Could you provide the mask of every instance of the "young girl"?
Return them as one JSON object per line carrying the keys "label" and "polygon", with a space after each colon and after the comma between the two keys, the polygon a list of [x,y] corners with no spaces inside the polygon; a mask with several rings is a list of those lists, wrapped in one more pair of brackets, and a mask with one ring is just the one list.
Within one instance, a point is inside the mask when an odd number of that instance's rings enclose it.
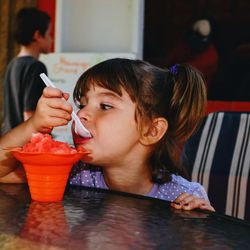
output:
{"label": "young girl", "polygon": [[[143,61],[117,58],[105,61],[94,66],[81,75],[76,84],[73,98],[80,108],[78,115],[85,126],[92,134],[92,138],[83,138],[72,132],[75,145],[82,146],[89,151],[88,157],[71,172],[70,184],[128,192],[171,201],[174,208],[189,210],[196,208],[215,211],[209,202],[206,192],[200,184],[188,181],[181,176],[182,171],[178,166],[176,158],[176,145],[184,142],[193,133],[203,114],[206,101],[206,91],[202,77],[197,71],[186,65],[177,65],[168,70],[161,69]],[[48,114],[54,117],[58,109],[64,109],[65,114],[69,113],[69,109],[62,106],[64,101],[61,97],[63,93],[56,89],[46,88],[38,109],[44,104]]]}
{"label": "young girl", "polygon": [[84,160],[87,165],[82,164],[75,168],[70,179],[71,184],[130,192],[176,202],[172,205],[177,208],[192,209],[196,207],[212,210],[206,194],[201,184],[189,182],[180,176],[181,172],[176,161],[176,145],[184,142],[194,131],[203,114],[206,101],[206,92],[203,80],[199,73],[186,65],[177,65],[168,70],[161,69],[139,60],[119,59],[112,59],[96,65],[85,72],[78,80],[74,92],[74,99],[80,108],[78,115],[84,124],[92,134],[92,138],[88,139],[80,137],[73,132],[73,136],[75,145],[81,145],[90,152],[89,159]]}

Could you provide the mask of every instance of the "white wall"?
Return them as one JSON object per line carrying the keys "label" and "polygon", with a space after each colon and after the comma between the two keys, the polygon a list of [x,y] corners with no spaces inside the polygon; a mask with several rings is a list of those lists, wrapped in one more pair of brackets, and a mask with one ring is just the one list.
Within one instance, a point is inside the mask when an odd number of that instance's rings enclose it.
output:
{"label": "white wall", "polygon": [[[143,43],[144,4],[144,0],[56,0],[56,7],[55,47],[55,53],[45,55],[41,55],[40,60],[46,64],[48,71],[48,75],[58,88],[71,94],[71,97],[77,79],[85,70],[95,64],[107,59],[116,57],[137,58],[142,59]],[[70,125],[63,126],[53,129],[53,135],[55,139],[69,142],[73,144]],[[72,102],[72,97],[69,101]]]}
{"label": "white wall", "polygon": [[56,31],[55,52],[77,52],[108,53],[131,53],[135,54],[137,58],[142,58],[143,42],[144,3],[144,0],[57,0],[56,5]]}

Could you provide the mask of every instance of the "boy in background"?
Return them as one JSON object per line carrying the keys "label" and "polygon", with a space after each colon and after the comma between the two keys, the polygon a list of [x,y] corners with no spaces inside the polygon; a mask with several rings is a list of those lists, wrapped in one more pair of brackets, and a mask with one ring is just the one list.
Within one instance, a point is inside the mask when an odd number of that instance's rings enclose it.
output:
{"label": "boy in background", "polygon": [[50,33],[51,29],[50,18],[48,14],[35,8],[22,8],[17,14],[16,18],[15,31],[14,33],[15,39],[20,46],[19,54],[8,64],[4,79],[4,89],[3,114],[2,135],[29,118],[33,113],[36,108],[38,100],[42,94],[43,89],[45,86],[39,76],[41,72],[47,73],[46,66],[38,60],[40,53],[49,53],[51,49],[52,41]]}

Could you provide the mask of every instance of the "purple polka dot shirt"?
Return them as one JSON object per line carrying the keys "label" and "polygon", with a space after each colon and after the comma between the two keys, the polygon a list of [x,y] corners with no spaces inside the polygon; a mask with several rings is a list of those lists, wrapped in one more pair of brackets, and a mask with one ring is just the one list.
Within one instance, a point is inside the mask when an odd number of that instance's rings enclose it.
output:
{"label": "purple polka dot shirt", "polygon": [[[187,180],[182,177],[173,174],[171,181],[163,184],[159,184],[155,183],[149,193],[145,194],[145,196],[156,198],[169,201],[173,201],[181,194],[185,192],[207,200],[208,200],[207,194],[203,186],[196,182],[191,182]],[[83,186],[104,189],[109,189],[105,182],[104,177],[101,170],[88,170],[84,169],[84,164],[79,164],[74,167],[71,173],[69,183],[73,185],[79,185]]]}

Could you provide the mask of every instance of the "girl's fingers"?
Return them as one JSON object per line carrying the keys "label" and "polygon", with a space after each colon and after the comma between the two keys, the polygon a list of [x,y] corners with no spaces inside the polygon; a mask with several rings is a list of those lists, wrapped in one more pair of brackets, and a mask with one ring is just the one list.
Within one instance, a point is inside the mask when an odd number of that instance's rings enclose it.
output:
{"label": "girl's fingers", "polygon": [[71,113],[73,109],[70,103],[66,102],[64,99],[58,98],[50,98],[52,99],[46,98],[40,98],[39,103],[38,101],[37,108],[35,114],[40,117],[53,116],[65,117],[68,120],[72,119],[71,118]]}
{"label": "girl's fingers", "polygon": [[70,95],[67,93],[63,93],[63,98],[66,100],[68,100]]}
{"label": "girl's fingers", "polygon": [[215,211],[214,209],[207,200],[196,197],[198,196],[191,195],[187,193],[183,193],[177,197],[171,204],[171,206],[177,209],[182,209],[187,211],[192,210],[196,208],[199,208],[204,210]]}
{"label": "girl's fingers", "polygon": [[175,203],[179,203],[182,204],[186,197],[187,199],[187,197],[191,195],[187,193],[183,193],[179,195],[174,201]]}
{"label": "girl's fingers", "polygon": [[194,201],[192,200],[199,198],[192,195],[186,195],[188,196],[184,197],[180,203],[182,203],[180,204],[185,206],[192,202]]}
{"label": "girl's fingers", "polygon": [[215,212],[215,209],[209,204],[201,204],[199,208],[203,210],[206,210]]}
{"label": "girl's fingers", "polygon": [[67,121],[70,121],[72,118],[70,113],[63,110],[51,109],[50,111],[46,113],[45,118],[47,117],[47,120],[50,120],[51,118],[58,119],[63,119]]}
{"label": "girl's fingers", "polygon": [[51,130],[55,127],[67,125],[69,121],[63,118],[53,117],[45,117],[45,119],[44,120],[41,116],[41,119],[39,118],[40,121],[37,121],[34,117],[30,119],[30,122],[34,125],[32,125],[35,131],[38,132],[51,132]]}
{"label": "girl's fingers", "polygon": [[59,118],[55,117],[57,118],[52,119],[54,118],[51,118],[50,123],[50,127],[54,127],[67,125],[69,121],[65,119],[61,118]]}
{"label": "girl's fingers", "polygon": [[51,111],[50,113],[45,115],[43,119],[43,117],[41,117],[42,121],[40,123],[40,127],[54,127],[67,125],[70,120],[71,120],[71,116],[66,112]]}
{"label": "girl's fingers", "polygon": [[70,103],[65,100],[66,99],[58,98],[52,98],[50,99],[45,99],[44,101],[45,103],[49,108],[60,109],[64,110],[71,113],[73,109]]}
{"label": "girl's fingers", "polygon": [[182,209],[185,210],[189,211],[194,209],[196,208],[200,208],[201,205],[204,204],[202,205],[207,205],[205,200],[203,199],[201,199],[193,197],[193,199],[186,203],[182,206]]}
{"label": "girl's fingers", "polygon": [[34,128],[37,132],[44,132],[51,131],[53,127],[63,126],[68,124],[68,123],[71,119],[71,115],[70,113],[60,109],[46,108],[48,109],[42,109],[36,110],[35,114],[32,116],[30,121]]}
{"label": "girl's fingers", "polygon": [[44,97],[51,98],[51,97],[64,98],[66,100],[68,100],[70,96],[70,94],[65,92],[63,92],[59,89],[50,87],[46,87],[43,92]]}
{"label": "girl's fingers", "polygon": [[[66,105],[66,107],[71,107],[70,103],[67,102],[67,101],[69,98],[69,94],[67,93],[65,93],[58,89],[50,87],[45,87],[43,91],[43,95],[41,97],[42,101],[47,100],[47,103],[49,103],[53,104],[53,99],[54,101],[54,103],[58,105],[62,105],[62,106]],[[56,103],[55,101],[56,99]]]}
{"label": "girl's fingers", "polygon": [[53,126],[53,124],[51,124],[54,120],[59,119],[67,121],[67,122],[71,120],[72,118],[70,113],[64,110],[60,109],[51,108],[47,107],[48,108],[42,109],[37,110],[35,116],[36,114],[36,120],[40,123],[48,124],[48,126]]}
{"label": "girl's fingers", "polygon": [[43,96],[46,98],[63,98],[67,100],[68,100],[69,96],[70,96],[69,93],[62,92],[61,90],[56,88],[50,87],[45,87],[43,91]]}
{"label": "girl's fingers", "polygon": [[179,203],[175,202],[171,202],[171,207],[175,208],[176,209],[182,209],[182,205]]}
{"label": "girl's fingers", "polygon": [[[199,207],[200,205],[200,199],[196,198],[195,199],[193,195],[192,197],[189,196],[184,200],[179,203],[173,202],[173,207],[177,208],[175,209],[179,209],[188,210],[186,211],[192,210]],[[204,201],[203,199],[202,201]]]}
{"label": "girl's fingers", "polygon": [[60,90],[56,88],[50,87],[45,87],[43,91],[43,96],[47,98],[56,97],[60,98],[63,97],[63,92]]}
{"label": "girl's fingers", "polygon": [[189,204],[193,199],[197,199],[198,197],[191,195],[187,193],[184,193],[179,196],[177,198],[174,202],[177,204],[180,204],[181,206]]}

